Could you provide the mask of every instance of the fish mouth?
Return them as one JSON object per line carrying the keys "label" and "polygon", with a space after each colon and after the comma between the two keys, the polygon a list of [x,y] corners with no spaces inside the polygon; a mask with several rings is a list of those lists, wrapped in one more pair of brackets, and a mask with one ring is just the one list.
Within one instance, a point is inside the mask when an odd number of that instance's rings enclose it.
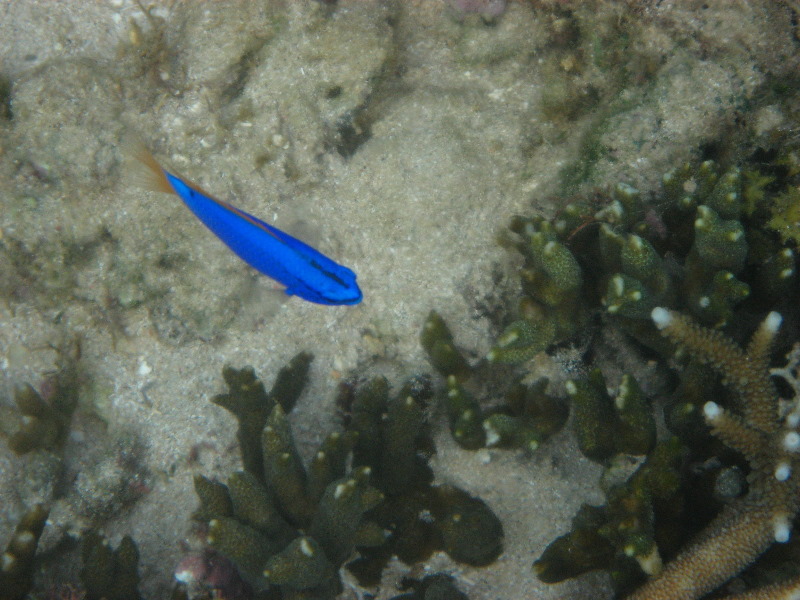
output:
{"label": "fish mouth", "polygon": [[350,298],[343,299],[339,301],[340,304],[345,305],[353,305],[357,304],[361,302],[363,298],[362,292],[358,286],[356,286],[354,291],[354,295]]}

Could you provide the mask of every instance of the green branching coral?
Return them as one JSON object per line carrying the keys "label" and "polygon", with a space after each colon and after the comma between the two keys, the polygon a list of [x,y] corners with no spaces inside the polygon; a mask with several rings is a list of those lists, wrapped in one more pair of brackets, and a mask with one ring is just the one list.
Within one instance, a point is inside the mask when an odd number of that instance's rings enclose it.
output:
{"label": "green branching coral", "polygon": [[[436,370],[446,378],[446,389],[441,400],[447,412],[451,432],[458,444],[467,449],[475,449],[487,446],[522,448],[530,451],[534,450],[545,440],[563,427],[568,415],[567,405],[562,399],[547,393],[548,379],[541,379],[531,384],[516,380],[503,385],[505,392],[501,404],[484,408],[473,391],[476,387],[480,368],[470,368],[466,359],[456,347],[451,332],[440,315],[433,310],[424,323],[421,335],[422,344]],[[514,351],[515,343],[509,342],[502,351],[507,356]],[[529,348],[524,346],[522,352],[527,352]],[[520,322],[522,327],[528,327],[524,322]],[[528,339],[521,336],[516,341]],[[447,356],[448,360],[442,360],[441,356]],[[505,335],[511,335],[508,330]]]}
{"label": "green branching coral", "polygon": [[[798,293],[794,241],[779,231],[776,213],[791,215],[791,192],[781,192],[772,178],[753,170],[722,169],[711,160],[696,165],[685,164],[664,175],[662,190],[651,206],[638,191],[624,184],[615,186],[607,196],[567,205],[554,219],[516,217],[510,226],[509,244],[522,255],[524,261],[519,273],[522,293],[517,310],[487,356],[489,365],[521,364],[554,344],[572,340],[591,322],[623,332],[664,364],[674,354],[649,318],[654,308],[662,305],[685,312],[702,325],[717,328],[745,323],[756,307],[776,303],[783,306]],[[694,531],[685,524],[710,519],[730,497],[716,496],[728,469],[706,467],[709,484],[684,469],[684,460],[699,464],[712,457],[724,464],[732,460],[722,444],[709,439],[702,408],[711,394],[722,392],[704,353],[683,342],[689,351],[676,358],[684,368],[664,408],[666,423],[674,437],[656,444],[656,422],[649,402],[633,377],[623,375],[616,398],[609,392],[603,374],[598,370],[566,383],[577,441],[584,455],[604,465],[603,486],[608,502],[602,507],[584,506],[576,517],[571,532],[552,543],[534,566],[543,581],[558,581],[598,567],[609,571],[619,594],[628,593],[647,576],[660,573],[662,557],[670,558]],[[512,446],[536,447],[536,438],[505,415],[487,417],[487,409],[470,393],[469,380],[461,376],[448,379],[448,412],[454,437],[465,447],[478,447],[490,440],[512,439]],[[647,456],[634,474],[621,476],[621,466],[632,455]],[[748,377],[743,367],[736,373],[726,367],[725,380]],[[602,209],[591,208],[598,199],[606,201]],[[475,423],[482,422],[484,438]],[[473,371],[487,367],[481,362]]]}
{"label": "green branching coral", "polygon": [[623,376],[617,396],[613,401],[608,394],[605,380],[599,369],[594,369],[586,379],[567,382],[566,388],[571,399],[574,416],[574,427],[581,452],[590,459],[600,462],[604,462],[618,454],[643,455],[648,454],[655,444],[656,434],[655,421],[648,401],[634,378],[628,375]]}
{"label": "green branching coral", "polygon": [[521,363],[556,342],[567,340],[581,330],[590,314],[600,312],[607,321],[633,335],[637,340],[662,352],[664,343],[656,337],[647,317],[654,306],[667,306],[687,312],[703,324],[720,328],[731,321],[745,300],[770,303],[796,286],[796,269],[790,223],[795,223],[796,188],[777,195],[765,190],[772,180],[757,177],[750,170],[745,177],[737,167],[721,170],[712,160],[697,165],[685,164],[664,175],[661,194],[651,206],[638,191],[622,183],[611,190],[602,209],[591,211],[589,202],[575,202],[565,207],[554,220],[537,217],[517,217],[511,222],[509,243],[525,260],[519,272],[523,294],[515,317],[498,339],[488,358],[496,363]]}
{"label": "green branching coral", "polygon": [[200,476],[194,482],[201,503],[195,518],[208,525],[207,543],[232,560],[256,590],[270,590],[285,598],[333,598],[342,590],[337,572],[356,551],[361,556],[347,566],[362,577],[374,577],[389,557],[395,554],[410,563],[441,548],[457,560],[481,566],[494,560],[501,553],[502,527],[488,506],[453,486],[431,486],[432,474],[423,455],[431,447],[426,434],[425,403],[431,392],[424,380],[412,380],[391,397],[386,379],[378,378],[358,387],[345,385],[339,403],[346,415],[346,431],[329,434],[306,467],[297,452],[286,411],[291,408],[302,390],[311,357],[301,353],[281,372],[269,395],[250,369],[223,371],[231,391],[214,399],[240,418],[239,438],[246,471],[233,474],[225,485]]}
{"label": "green branching coral", "polygon": [[[353,441],[352,436],[334,433],[321,445],[307,471],[297,453],[288,420],[281,404],[275,403],[262,429],[260,445],[263,453],[261,478],[247,471],[232,475],[226,485],[198,476],[194,485],[202,503],[195,517],[208,524],[207,540],[210,545],[233,560],[257,590],[276,585],[288,598],[298,593],[312,593],[321,598],[334,597],[340,589],[337,570],[358,544],[380,543],[384,541],[382,531],[363,519],[364,514],[382,500],[382,494],[369,484],[369,468],[359,468],[345,476],[345,462]],[[254,377],[250,384],[263,391],[263,387]],[[245,404],[252,401],[252,395],[243,394]],[[262,402],[269,403],[269,397],[263,393]],[[234,395],[229,402],[236,404]],[[254,389],[248,384],[246,391]]]}
{"label": "green branching coral", "polygon": [[387,543],[361,551],[362,557],[349,565],[350,569],[366,580],[374,581],[386,561],[394,554],[409,565],[426,558],[435,550],[444,550],[455,560],[477,566],[487,565],[495,560],[502,551],[503,529],[498,519],[486,504],[462,490],[448,485],[432,486],[433,475],[425,457],[432,452],[432,444],[427,431],[424,408],[431,395],[430,384],[426,379],[411,379],[395,395],[391,395],[385,378],[376,378],[354,390],[345,389],[339,401],[347,416],[346,430],[356,434],[356,443],[353,454],[353,464],[370,468],[375,484],[384,494],[385,500],[369,514],[388,534]]}
{"label": "green branching coral", "polygon": [[34,572],[34,558],[39,540],[45,525],[49,512],[43,505],[36,505],[23,515],[16,527],[11,539],[2,556],[2,565],[0,565],[0,600],[23,600],[27,595],[33,582]]}
{"label": "green branching coral", "polygon": [[[10,409],[5,409],[6,414],[2,415],[3,433],[8,435],[8,444],[12,451],[19,455],[38,449],[53,451],[58,450],[66,440],[72,415],[77,405],[78,397],[78,379],[76,365],[71,362],[54,375],[47,378],[42,385],[42,395],[29,384],[18,386],[14,392],[14,400],[17,406],[18,416]],[[18,423],[15,429],[11,427],[14,422]]]}
{"label": "green branching coral", "polygon": [[139,578],[138,571],[138,550],[131,536],[124,536],[116,549],[112,548],[102,536],[90,530],[84,535],[81,543],[82,565],[80,576],[86,592],[85,597],[89,600],[140,600],[138,589]]}
{"label": "green branching coral", "polygon": [[230,389],[228,393],[215,396],[212,401],[235,415],[239,425],[237,435],[244,468],[259,479],[263,479],[263,460],[261,446],[262,431],[270,413],[276,404],[281,406],[286,413],[291,412],[307,380],[308,370],[313,356],[307,353],[300,353],[292,359],[290,363],[280,371],[270,392],[266,393],[264,386],[256,377],[252,368],[237,370],[230,367],[223,368],[223,377]]}
{"label": "green branching coral", "polygon": [[767,226],[779,234],[785,243],[792,242],[796,248],[800,243],[800,188],[796,187],[790,187],[783,193],[777,196],[771,210],[772,214]]}
{"label": "green branching coral", "polygon": [[534,564],[534,570],[541,581],[555,583],[594,569],[608,570],[618,592],[625,593],[643,581],[645,574],[660,573],[661,561],[659,551],[672,549],[683,532],[677,524],[683,516],[687,491],[681,484],[681,468],[685,451],[675,437],[658,444],[634,474],[620,482],[614,475],[619,466],[610,463],[603,479],[607,503],[602,506],[583,505],[573,519],[571,532],[552,541]]}
{"label": "green branching coral", "polygon": [[427,353],[430,361],[434,368],[441,373],[445,373],[458,379],[467,378],[471,373],[471,369],[466,359],[456,347],[451,333],[443,318],[436,311],[431,311],[423,326],[420,336],[421,345]]}

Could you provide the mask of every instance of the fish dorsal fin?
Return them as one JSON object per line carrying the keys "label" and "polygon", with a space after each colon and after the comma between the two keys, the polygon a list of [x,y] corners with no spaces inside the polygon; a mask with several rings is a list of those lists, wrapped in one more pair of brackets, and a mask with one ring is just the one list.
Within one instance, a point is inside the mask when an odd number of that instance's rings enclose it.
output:
{"label": "fish dorsal fin", "polygon": [[193,181],[179,174],[170,171],[173,175],[181,180],[185,184],[190,188],[206,197],[228,208],[232,208],[228,203],[218,199],[215,196]]}

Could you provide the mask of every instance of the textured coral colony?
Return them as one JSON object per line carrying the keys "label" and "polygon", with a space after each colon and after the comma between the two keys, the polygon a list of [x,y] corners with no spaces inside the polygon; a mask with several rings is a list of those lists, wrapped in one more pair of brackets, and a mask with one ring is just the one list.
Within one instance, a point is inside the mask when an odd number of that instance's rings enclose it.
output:
{"label": "textured coral colony", "polygon": [[[629,86],[646,87],[659,73],[658,61],[646,53],[638,55],[617,40],[635,38],[632,16],[645,19],[648,3],[618,3],[611,28],[591,33],[587,11],[568,2],[528,2],[546,27],[544,55],[556,74],[541,101],[542,116],[564,130],[584,117],[589,121],[580,151],[549,211],[514,216],[499,236],[509,277],[484,295],[496,300],[476,309],[496,328],[491,350],[483,357],[461,343],[448,305],[434,306],[420,327],[419,342],[433,371],[391,382],[368,363],[341,378],[334,399],[339,417],[307,460],[290,418],[309,381],[313,356],[302,351],[273,377],[269,392],[251,367],[220,366],[227,391],[211,401],[236,419],[240,467],[222,480],[195,471],[196,507],[190,528],[201,543],[185,550],[170,591],[174,599],[334,599],[349,591],[370,599],[392,562],[426,566],[404,579],[400,600],[468,597],[456,573],[428,568],[436,552],[460,566],[490,569],[504,551],[504,526],[489,504],[466,489],[438,481],[431,466],[436,432],[448,429],[463,454],[496,447],[531,461],[556,434],[603,470],[597,484],[606,502],[580,506],[568,531],[542,548],[530,548],[533,575],[550,585],[594,571],[605,572],[616,598],[694,600],[708,596],[752,600],[800,598],[800,536],[795,535],[800,503],[800,323],[797,245],[800,241],[800,105],[791,83],[767,81],[756,98],[792,123],[752,142],[744,136],[681,148],[658,184],[641,190],[615,176],[608,180],[595,176],[614,161],[607,130],[635,110],[632,100],[607,100]],[[55,351],[59,370],[44,375],[37,387],[19,381],[0,407],[0,434],[14,456],[30,458],[31,479],[44,482],[69,505],[74,529],[43,552],[40,547],[53,507],[23,498],[28,507],[7,540],[0,567],[0,600],[35,598],[134,600],[141,599],[139,553],[133,532],[113,547],[100,528],[148,493],[150,478],[135,437],[108,439],[90,456],[76,457],[73,420],[103,421],[80,407],[93,369],[81,355],[81,340],[68,336]],[[60,265],[42,260],[42,250],[0,233],[2,292],[7,304],[52,307],[51,293],[72,294],[78,283],[63,269],[116,243],[105,233],[90,245],[63,249]],[[497,33],[509,3],[447,1],[448,26],[486,40]],[[122,52],[145,73],[171,58],[157,18],[149,14],[152,40],[136,26]],[[167,292],[144,292],[148,284],[132,275],[100,312],[109,329],[115,327],[114,312],[149,304],[156,324]],[[369,133],[358,121],[376,118],[360,101],[345,123],[337,117],[334,149],[347,159]],[[606,88],[590,79],[606,64],[623,62],[625,72]],[[319,24],[335,18],[337,2],[313,2]],[[182,258],[165,254],[159,265],[167,272]],[[714,52],[711,39],[699,43],[705,56]],[[776,3],[797,21],[800,9]],[[329,88],[324,98],[339,98],[343,89]],[[0,118],[11,123],[13,113],[2,108]],[[126,290],[142,295],[126,303]]]}

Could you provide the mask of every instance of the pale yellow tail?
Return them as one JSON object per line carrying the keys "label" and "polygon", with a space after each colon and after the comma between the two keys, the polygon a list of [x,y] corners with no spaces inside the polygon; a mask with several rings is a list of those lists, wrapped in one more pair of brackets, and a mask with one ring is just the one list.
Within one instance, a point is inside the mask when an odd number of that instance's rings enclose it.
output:
{"label": "pale yellow tail", "polygon": [[123,170],[123,176],[128,184],[143,190],[174,194],[176,193],[165,176],[165,172],[143,143],[138,138],[130,137],[123,142],[121,149],[125,159]]}

